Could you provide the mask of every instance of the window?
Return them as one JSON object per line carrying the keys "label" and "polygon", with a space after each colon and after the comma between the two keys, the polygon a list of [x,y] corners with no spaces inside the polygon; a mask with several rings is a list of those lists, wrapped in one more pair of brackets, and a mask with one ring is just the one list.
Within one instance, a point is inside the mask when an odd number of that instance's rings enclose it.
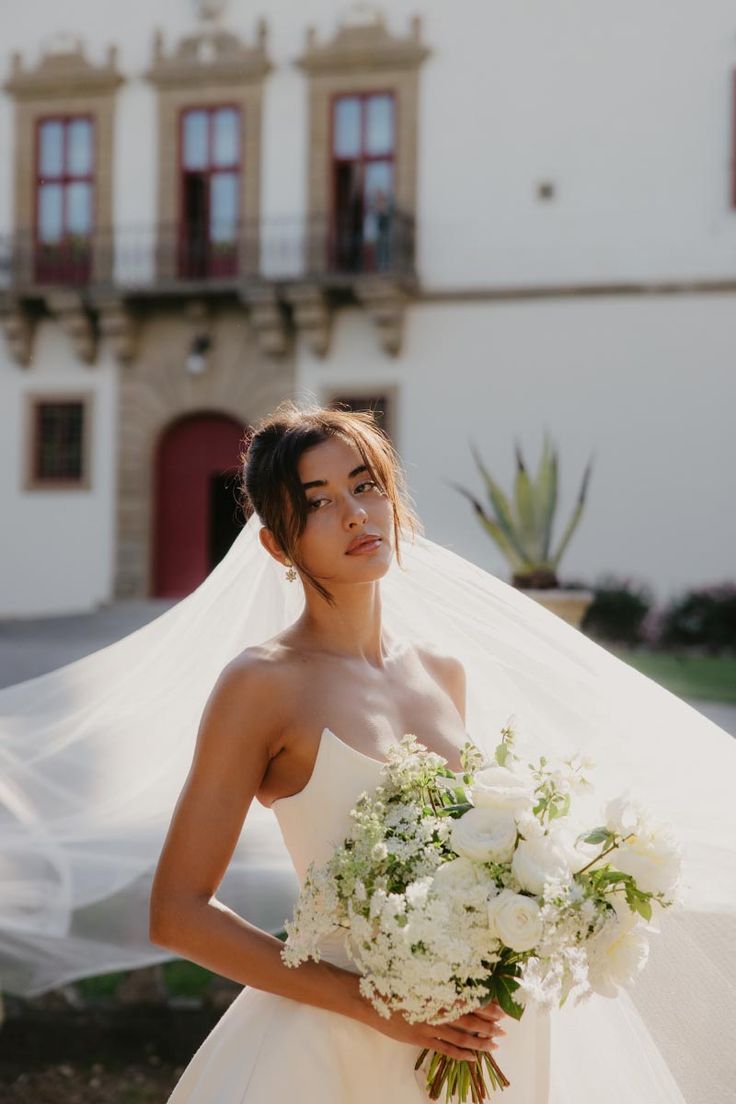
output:
{"label": "window", "polygon": [[51,487],[75,488],[87,486],[89,422],[91,403],[91,397],[75,397],[29,396],[29,459],[26,489],[45,489]]}
{"label": "window", "polygon": [[36,159],[35,276],[39,282],[85,283],[90,278],[93,219],[94,153],[94,125],[91,117],[81,116],[42,118],[37,127]]}
{"label": "window", "polygon": [[395,99],[390,91],[358,94],[338,95],[332,100],[332,168],[331,261],[338,269],[346,271],[381,271],[390,268],[394,217],[395,167]]}
{"label": "window", "polygon": [[233,106],[187,108],[181,113],[180,165],[179,276],[192,278],[230,276],[236,274],[240,202],[240,111]]}

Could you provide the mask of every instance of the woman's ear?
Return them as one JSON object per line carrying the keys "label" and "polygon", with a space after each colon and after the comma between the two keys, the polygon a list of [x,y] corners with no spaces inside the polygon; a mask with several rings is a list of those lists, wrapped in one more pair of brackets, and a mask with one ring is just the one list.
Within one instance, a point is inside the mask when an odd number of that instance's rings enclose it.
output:
{"label": "woman's ear", "polygon": [[267,552],[283,566],[287,566],[287,558],[276,541],[272,531],[263,525],[258,534],[260,542]]}

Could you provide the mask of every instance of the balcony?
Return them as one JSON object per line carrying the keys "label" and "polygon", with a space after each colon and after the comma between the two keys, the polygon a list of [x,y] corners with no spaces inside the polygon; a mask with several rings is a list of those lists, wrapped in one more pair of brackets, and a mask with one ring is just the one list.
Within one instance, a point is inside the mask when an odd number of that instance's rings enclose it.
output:
{"label": "balcony", "polygon": [[347,293],[363,277],[391,279],[405,286],[414,284],[414,219],[406,213],[396,211],[381,232],[325,217],[270,219],[234,227],[187,228],[169,225],[102,229],[89,236],[42,244],[26,233],[0,239],[0,288],[18,297],[43,298],[46,292],[61,288],[105,293],[113,291],[125,297],[236,292],[249,285],[307,283]]}

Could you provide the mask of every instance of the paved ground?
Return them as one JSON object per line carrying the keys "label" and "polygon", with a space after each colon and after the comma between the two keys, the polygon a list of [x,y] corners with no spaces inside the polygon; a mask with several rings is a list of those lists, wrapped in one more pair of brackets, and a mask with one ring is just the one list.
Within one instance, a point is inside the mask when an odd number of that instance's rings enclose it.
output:
{"label": "paved ground", "polygon": [[[0,688],[35,676],[63,665],[117,640],[158,616],[174,604],[174,600],[157,600],[116,602],[89,614],[33,619],[0,619]],[[736,706],[695,700],[689,703],[736,737]]]}

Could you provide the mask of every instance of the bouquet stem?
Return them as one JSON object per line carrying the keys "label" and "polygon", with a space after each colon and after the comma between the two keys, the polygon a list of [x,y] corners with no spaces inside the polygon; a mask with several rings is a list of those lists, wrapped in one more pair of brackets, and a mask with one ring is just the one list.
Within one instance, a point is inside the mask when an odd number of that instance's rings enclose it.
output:
{"label": "bouquet stem", "polygon": [[[488,1086],[492,1089],[502,1089],[511,1084],[491,1054],[484,1051],[474,1051],[477,1061],[470,1061],[454,1059],[433,1050],[427,1068],[426,1089],[431,1100],[438,1100],[443,1088],[447,1083],[447,1100],[465,1101],[469,1090],[473,1104],[480,1104],[489,1097]],[[430,1052],[429,1048],[425,1048],[420,1053],[415,1064],[415,1070],[419,1070]]]}

